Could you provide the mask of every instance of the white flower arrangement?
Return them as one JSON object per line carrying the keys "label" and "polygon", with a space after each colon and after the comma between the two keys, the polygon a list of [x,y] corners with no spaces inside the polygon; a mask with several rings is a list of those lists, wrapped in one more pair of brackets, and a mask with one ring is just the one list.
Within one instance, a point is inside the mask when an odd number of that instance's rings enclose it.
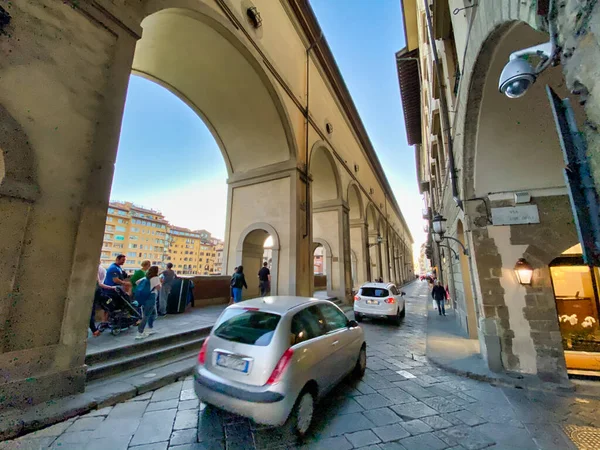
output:
{"label": "white flower arrangement", "polygon": [[[560,316],[561,315],[558,316],[559,322],[561,322],[565,323],[569,322],[572,326],[577,325],[578,321],[577,315],[576,314],[572,314],[571,316],[564,315]],[[588,316],[590,318],[594,321],[594,319]]]}
{"label": "white flower arrangement", "polygon": [[596,322],[596,319],[590,316],[586,316],[584,320],[581,325],[585,328],[589,328],[593,327]]}

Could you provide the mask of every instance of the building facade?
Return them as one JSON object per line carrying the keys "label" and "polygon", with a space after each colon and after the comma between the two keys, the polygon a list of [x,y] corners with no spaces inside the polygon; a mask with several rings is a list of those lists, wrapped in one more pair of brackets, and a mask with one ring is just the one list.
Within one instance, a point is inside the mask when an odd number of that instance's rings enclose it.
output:
{"label": "building facade", "polygon": [[[600,98],[588,94],[597,90],[600,77],[597,61],[600,56],[599,36],[593,24],[600,24],[600,4],[592,1],[522,1],[402,0],[407,46],[396,55],[408,142],[415,147],[418,180],[425,204],[424,216],[431,230],[425,250],[438,277],[449,286],[460,326],[473,339],[479,340],[480,351],[491,369],[568,385],[568,371],[599,370],[598,299],[598,270],[594,263],[594,242],[577,238],[595,233],[593,212],[597,201],[599,146]],[[500,79],[506,79],[505,66],[518,58],[518,64],[534,64],[535,76],[515,88],[528,88],[525,94],[508,96],[499,91]],[[521,51],[544,43],[549,56],[529,51],[528,61],[520,57]],[[593,180],[580,183],[588,159]],[[587,156],[575,161],[568,156],[587,147]],[[576,200],[584,187],[591,204]]]}
{"label": "building facade", "polygon": [[101,255],[101,264],[106,267],[112,263],[117,255],[124,254],[127,258],[123,268],[126,272],[131,273],[137,269],[144,260],[149,260],[152,264],[164,269],[167,263],[171,262],[175,271],[181,275],[209,275],[221,273],[222,267],[216,273],[217,246],[221,247],[221,259],[224,245],[219,239],[212,237],[210,232],[203,230],[193,230],[169,224],[160,212],[139,207],[130,202],[111,202],[107,211],[105,230]]}
{"label": "building facade", "polygon": [[111,202],[107,210],[105,229],[101,254],[101,263],[105,268],[112,263],[117,255],[124,254],[127,258],[123,268],[126,272],[131,273],[138,268],[143,260],[150,260],[152,264],[164,268],[169,228],[168,223],[160,212],[139,207],[129,202]]}

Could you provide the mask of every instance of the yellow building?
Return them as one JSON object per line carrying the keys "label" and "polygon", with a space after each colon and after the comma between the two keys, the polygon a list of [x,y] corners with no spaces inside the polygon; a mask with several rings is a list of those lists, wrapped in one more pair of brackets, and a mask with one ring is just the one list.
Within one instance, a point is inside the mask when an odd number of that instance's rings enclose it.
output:
{"label": "yellow building", "polygon": [[216,258],[217,251],[216,250],[216,246],[209,242],[203,242],[200,247],[199,259],[198,260],[199,264],[200,274],[205,275],[209,275],[213,274],[215,270]]}
{"label": "yellow building", "polygon": [[101,263],[105,268],[112,263],[118,254],[126,255],[127,259],[123,269],[128,272],[132,272],[139,267],[142,261],[148,259],[155,265],[164,266],[165,244],[168,223],[160,212],[136,206],[129,202],[110,202],[107,212],[104,237],[101,256]]}
{"label": "yellow building", "polygon": [[201,241],[200,234],[183,227],[170,226],[169,233],[169,242],[168,253],[165,260],[172,263],[176,272],[181,275],[195,275],[201,272],[198,262],[198,256],[200,252],[200,247]]}

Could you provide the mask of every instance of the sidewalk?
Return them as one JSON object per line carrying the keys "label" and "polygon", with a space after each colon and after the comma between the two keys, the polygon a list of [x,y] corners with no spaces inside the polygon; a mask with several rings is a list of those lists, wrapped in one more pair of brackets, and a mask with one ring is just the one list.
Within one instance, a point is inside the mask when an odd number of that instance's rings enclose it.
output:
{"label": "sidewalk", "polygon": [[426,355],[433,364],[441,368],[458,375],[503,386],[568,393],[577,389],[578,395],[584,395],[596,397],[600,394],[600,388],[594,383],[574,381],[562,384],[541,382],[539,377],[507,372],[493,372],[488,367],[480,352],[480,345],[478,340],[469,338],[457,323],[454,309],[447,308],[445,317],[439,315],[438,311],[433,309],[431,298],[427,297],[427,311],[428,317],[427,324]]}

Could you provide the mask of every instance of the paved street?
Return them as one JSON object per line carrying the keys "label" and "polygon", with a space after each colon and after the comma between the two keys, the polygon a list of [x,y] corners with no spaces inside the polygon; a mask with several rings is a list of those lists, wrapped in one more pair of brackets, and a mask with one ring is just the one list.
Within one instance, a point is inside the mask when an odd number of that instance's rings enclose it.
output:
{"label": "paved street", "polygon": [[[301,445],[293,442],[279,430],[255,426],[248,421],[199,404],[193,392],[193,380],[189,378],[115,406],[106,408],[0,445],[0,449],[157,450],[244,449],[290,448],[340,450],[355,448],[395,450],[462,449],[563,449],[576,448],[561,430],[564,426],[590,427],[597,419],[600,402],[574,396],[497,387],[452,375],[431,365],[425,358],[426,304],[430,303],[426,284],[417,282],[404,289],[408,295],[406,320],[399,327],[383,322],[364,321],[368,345],[368,371],[361,382],[347,381],[328,396],[319,407],[315,425],[307,442]],[[588,446],[579,448],[596,448],[593,435],[587,433]],[[590,429],[578,428],[579,435],[584,435]]]}

